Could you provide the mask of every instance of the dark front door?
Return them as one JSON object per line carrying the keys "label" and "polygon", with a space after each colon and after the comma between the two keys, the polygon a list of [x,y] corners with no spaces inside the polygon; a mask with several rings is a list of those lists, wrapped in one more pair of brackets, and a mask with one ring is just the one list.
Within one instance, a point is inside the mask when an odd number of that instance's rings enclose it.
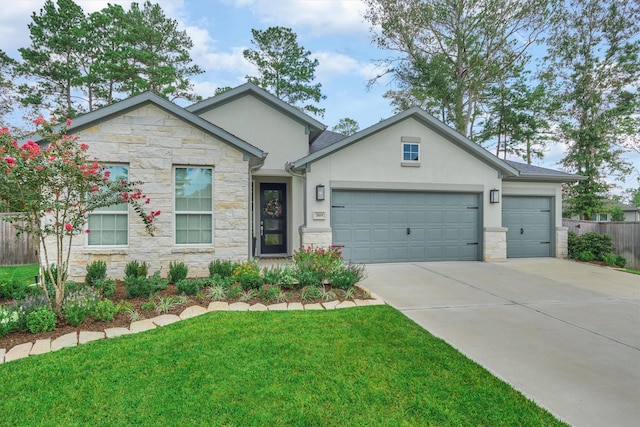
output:
{"label": "dark front door", "polygon": [[262,254],[287,254],[287,232],[286,209],[286,184],[280,183],[260,183],[260,190],[260,252]]}

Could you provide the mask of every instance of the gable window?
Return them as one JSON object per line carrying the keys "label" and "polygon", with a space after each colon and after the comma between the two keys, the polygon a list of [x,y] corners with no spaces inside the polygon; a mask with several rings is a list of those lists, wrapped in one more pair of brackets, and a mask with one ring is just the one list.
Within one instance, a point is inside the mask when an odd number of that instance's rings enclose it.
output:
{"label": "gable window", "polygon": [[420,139],[421,138],[417,137],[401,136],[402,148],[401,165],[406,166],[413,167],[420,166],[421,155],[420,150]]}
{"label": "gable window", "polygon": [[175,167],[175,174],[175,240],[176,244],[208,244],[213,243],[213,168],[199,167]]}
{"label": "gable window", "polygon": [[[90,232],[88,235],[88,245],[93,246],[121,246],[128,245],[128,203],[121,203],[112,206],[95,209],[88,216],[88,228]],[[127,165],[106,165],[105,170],[110,172],[109,180],[128,180],[128,173],[129,169]]]}

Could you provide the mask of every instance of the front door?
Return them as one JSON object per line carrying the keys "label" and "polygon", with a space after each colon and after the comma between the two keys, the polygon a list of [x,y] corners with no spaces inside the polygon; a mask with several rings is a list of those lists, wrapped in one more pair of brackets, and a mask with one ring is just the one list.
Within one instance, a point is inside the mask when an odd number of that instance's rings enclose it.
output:
{"label": "front door", "polygon": [[260,254],[287,254],[287,232],[286,209],[286,184],[282,183],[260,183]]}

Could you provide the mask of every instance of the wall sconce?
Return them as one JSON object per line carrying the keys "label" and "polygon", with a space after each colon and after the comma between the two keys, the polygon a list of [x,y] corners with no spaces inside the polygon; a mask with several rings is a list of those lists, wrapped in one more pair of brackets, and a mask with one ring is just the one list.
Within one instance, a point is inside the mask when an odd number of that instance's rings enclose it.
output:
{"label": "wall sconce", "polygon": [[316,186],[316,199],[317,201],[321,201],[325,200],[325,189],[324,185],[321,184]]}
{"label": "wall sconce", "polygon": [[499,190],[497,189],[491,189],[490,192],[490,203],[498,203],[500,202],[499,195]]}

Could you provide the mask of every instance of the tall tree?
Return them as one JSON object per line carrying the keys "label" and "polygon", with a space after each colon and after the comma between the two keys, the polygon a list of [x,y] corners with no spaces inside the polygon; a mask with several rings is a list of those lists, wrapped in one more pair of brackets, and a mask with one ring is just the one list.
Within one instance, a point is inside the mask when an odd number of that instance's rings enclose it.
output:
{"label": "tall tree", "polygon": [[560,108],[557,112],[560,124],[559,136],[567,146],[567,154],[563,161],[566,168],[587,178],[568,188],[568,211],[587,219],[594,213],[602,211],[609,186],[604,178],[613,177],[623,180],[632,166],[621,157],[623,150],[619,144],[624,138],[637,140],[638,118],[640,99],[638,91],[640,68],[639,57],[640,51],[639,28],[640,16],[637,2],[629,2],[625,0],[571,0],[555,18],[549,41],[548,72],[556,84]]}
{"label": "tall tree", "polygon": [[319,60],[310,58],[311,53],[298,44],[296,35],[291,28],[281,27],[270,27],[263,31],[252,29],[253,38],[251,42],[256,49],[247,49],[243,51],[244,58],[257,67],[259,76],[246,76],[248,81],[257,85],[270,92],[280,99],[302,110],[322,116],[325,110],[306,102],[311,101],[317,103],[326,98],[322,93],[320,83],[313,84],[316,69],[319,64]]}
{"label": "tall tree", "polygon": [[342,118],[332,129],[332,131],[340,133],[344,135],[349,136],[356,133],[359,129],[359,125],[357,121],[353,119],[349,118]]}
{"label": "tall tree", "polygon": [[5,122],[5,116],[11,113],[14,108],[15,87],[13,82],[14,78],[14,69],[17,63],[14,59],[10,58],[4,51],[0,50],[0,128]]}
{"label": "tall tree", "polygon": [[365,0],[366,7],[365,18],[372,26],[373,41],[379,48],[393,52],[392,56],[381,62],[387,67],[385,73],[393,76],[397,89],[389,90],[385,95],[400,110],[413,106],[420,106],[468,137],[474,137],[474,122],[486,103],[487,93],[492,86],[511,77],[514,69],[521,67],[528,47],[538,40],[548,21],[551,0],[533,0],[526,2],[515,0]]}
{"label": "tall tree", "polygon": [[47,0],[39,14],[32,13],[32,22],[28,25],[31,41],[31,47],[19,49],[23,61],[17,68],[23,75],[37,80],[32,84],[22,84],[20,88],[23,105],[47,108],[61,117],[73,117],[84,108],[75,98],[74,90],[81,84],[81,65],[84,48],[85,36],[82,31],[86,17],[81,7],[72,0],[57,0],[57,7],[52,0]]}
{"label": "tall tree", "polygon": [[181,98],[194,101],[198,98],[192,91],[192,83],[188,77],[204,72],[198,66],[193,64],[189,52],[193,45],[192,41],[185,31],[178,30],[178,22],[167,17],[159,5],[146,1],[141,8],[138,3],[132,3],[131,8],[126,16],[126,22],[128,26],[124,35],[125,50],[128,67],[122,66],[118,71],[127,77],[119,79],[118,90],[129,95],[133,95],[149,90],[171,100]]}

